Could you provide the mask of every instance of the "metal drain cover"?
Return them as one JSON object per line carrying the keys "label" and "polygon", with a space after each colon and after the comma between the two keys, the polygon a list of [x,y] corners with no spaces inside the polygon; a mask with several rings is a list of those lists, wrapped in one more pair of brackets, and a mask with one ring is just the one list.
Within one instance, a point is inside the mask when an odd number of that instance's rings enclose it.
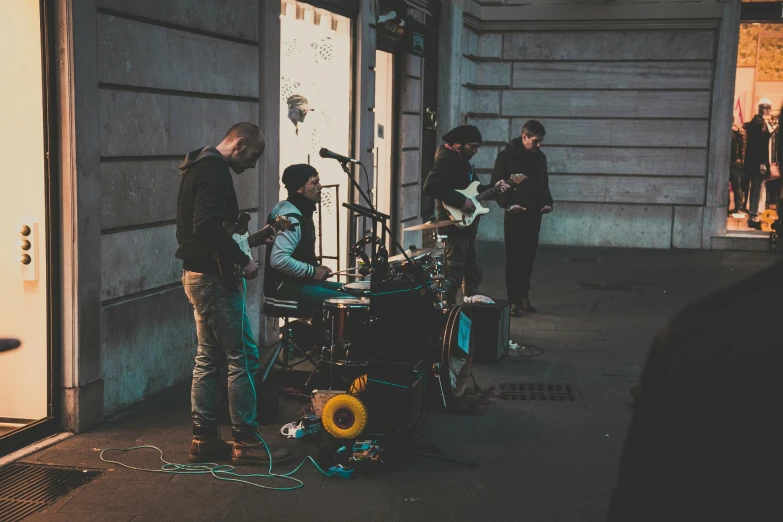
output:
{"label": "metal drain cover", "polygon": [[101,474],[102,470],[69,468],[37,464],[21,463],[12,463],[0,469],[0,519],[4,522],[12,522],[19,521],[39,510],[53,503],[62,496],[75,489],[89,482]]}
{"label": "metal drain cover", "polygon": [[577,386],[572,383],[539,383],[517,382],[505,382],[498,385],[499,389],[501,393],[500,397],[504,400],[515,400],[526,401],[530,400],[556,402],[578,402],[582,400],[582,396]]}

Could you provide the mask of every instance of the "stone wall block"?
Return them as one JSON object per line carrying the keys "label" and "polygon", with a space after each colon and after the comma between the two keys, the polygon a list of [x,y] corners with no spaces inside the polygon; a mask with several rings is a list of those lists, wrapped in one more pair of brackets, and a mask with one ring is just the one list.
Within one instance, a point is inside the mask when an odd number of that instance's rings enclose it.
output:
{"label": "stone wall block", "polygon": [[469,112],[479,114],[483,114],[500,115],[500,108],[501,92],[497,90],[475,90],[472,94],[472,98],[469,107]]}
{"label": "stone wall block", "polygon": [[475,64],[475,84],[481,86],[511,86],[511,71],[512,63],[488,62],[480,62]]}
{"label": "stone wall block", "polygon": [[672,235],[672,247],[676,248],[691,249],[698,249],[702,248],[702,232],[704,211],[703,207],[694,207],[674,206],[674,221]]}
{"label": "stone wall block", "polygon": [[505,143],[509,141],[510,137],[510,125],[509,120],[500,118],[468,118],[468,124],[474,125],[480,130],[484,142],[495,143]]}
{"label": "stone wall block", "polygon": [[400,164],[400,174],[401,184],[406,184],[421,181],[421,152],[418,150],[409,150],[400,152],[401,163]]}
{"label": "stone wall block", "polygon": [[484,58],[495,58],[499,59],[502,57],[503,49],[503,34],[499,33],[485,33],[478,36],[476,56]]}
{"label": "stone wall block", "polygon": [[99,54],[98,65],[99,81],[115,84],[237,96],[258,97],[258,47],[224,40],[111,16],[98,15]]}
{"label": "stone wall block", "polygon": [[675,30],[643,31],[608,31],[536,32],[532,31],[511,33],[504,40],[503,59],[510,60],[630,60],[636,61],[655,60],[712,60],[714,52],[715,32],[706,30],[679,31]]}
{"label": "stone wall block", "polygon": [[226,8],[225,0],[178,0],[174,1],[134,0],[96,0],[97,7],[114,10],[133,15],[187,27],[254,41],[258,41],[259,2],[255,0],[232,0],[230,9]]}
{"label": "stone wall block", "polygon": [[421,78],[422,74],[422,66],[424,59],[418,56],[410,54],[405,54],[405,75],[417,78]]}
{"label": "stone wall block", "polygon": [[563,202],[556,203],[554,212],[544,217],[541,232],[541,243],[546,244],[585,246],[650,248],[671,248],[672,211],[670,206],[618,205],[591,203],[577,203]]}
{"label": "stone wall block", "polygon": [[400,187],[399,198],[400,219],[403,220],[418,217],[420,213],[420,186],[418,184]]}
{"label": "stone wall block", "polygon": [[402,148],[419,148],[421,144],[421,117],[417,115],[413,115],[403,114],[401,117],[401,138]]}
{"label": "stone wall block", "polygon": [[482,146],[472,160],[473,165],[477,169],[493,169],[498,153],[503,147],[495,146]]}
{"label": "stone wall block", "polygon": [[[176,203],[181,176],[178,166],[182,160],[144,160],[146,161],[104,162],[100,164],[102,216],[101,226],[104,230],[114,228],[172,220],[176,219]],[[258,190],[259,176],[257,168],[245,171],[242,175],[232,175],[240,209],[258,209]]]}
{"label": "stone wall block", "polygon": [[100,94],[101,156],[126,156],[181,155],[209,144],[216,145],[234,123],[241,121],[258,122],[258,103],[157,94],[101,89]]}
{"label": "stone wall block", "polygon": [[[126,231],[103,235],[101,246],[101,268],[102,284],[101,299],[106,300],[152,289],[179,281],[181,277],[182,261],[174,257],[177,248],[176,225],[171,225]],[[257,230],[258,219],[256,213],[251,213],[250,230]]]}
{"label": "stone wall block", "polygon": [[420,79],[410,78],[405,78],[404,83],[402,97],[402,108],[404,112],[413,112],[418,113],[422,110],[421,106],[422,102],[422,82]]}
{"label": "stone wall block", "polygon": [[104,384],[104,412],[109,414],[142,400],[151,395],[191,378],[197,346],[196,332],[192,307],[180,286],[146,297],[102,308],[101,313],[101,368]]}

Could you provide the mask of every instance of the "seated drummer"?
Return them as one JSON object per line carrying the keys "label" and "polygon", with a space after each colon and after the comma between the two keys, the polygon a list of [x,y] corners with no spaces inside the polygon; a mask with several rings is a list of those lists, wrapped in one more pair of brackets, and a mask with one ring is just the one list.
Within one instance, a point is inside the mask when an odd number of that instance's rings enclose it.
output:
{"label": "seated drummer", "polygon": [[324,300],[332,298],[344,298],[352,296],[340,291],[343,284],[324,281],[332,269],[318,264],[315,249],[315,230],[313,214],[320,199],[322,189],[318,172],[312,166],[305,164],[295,164],[286,168],[283,174],[282,181],[288,192],[288,199],[278,203],[273,209],[269,217],[269,223],[277,216],[285,216],[299,225],[291,230],[283,231],[277,234],[273,247],[267,248],[264,281],[264,300],[266,304],[282,309],[289,309],[302,316],[320,316]]}

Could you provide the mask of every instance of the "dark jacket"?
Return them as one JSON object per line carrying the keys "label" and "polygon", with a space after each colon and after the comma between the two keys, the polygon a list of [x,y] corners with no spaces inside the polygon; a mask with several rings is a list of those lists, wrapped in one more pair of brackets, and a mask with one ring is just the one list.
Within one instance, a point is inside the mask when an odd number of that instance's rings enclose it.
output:
{"label": "dark jacket", "polygon": [[498,154],[492,174],[492,184],[501,179],[509,181],[511,174],[524,174],[528,178],[520,184],[510,183],[511,189],[502,194],[498,199],[499,205],[505,209],[513,205],[519,205],[526,208],[528,212],[538,212],[545,206],[553,207],[553,199],[549,188],[546,155],[539,150],[531,152],[524,148],[520,138],[516,138]]}
{"label": "dark jacket", "polygon": [[[465,203],[466,197],[455,191],[467,188],[470,183],[478,179],[470,162],[463,159],[459,153],[441,145],[436,153],[434,165],[428,175],[423,188],[425,194],[436,199],[436,219],[441,220],[449,219],[449,215],[443,206],[443,202],[455,207],[461,207]],[[478,218],[471,226],[461,230],[475,232],[478,226]],[[478,186],[478,191],[482,192],[492,187],[484,184]]]}
{"label": "dark jacket", "polygon": [[771,136],[763,117],[756,115],[752,120],[745,125],[745,129],[747,137],[747,142],[745,160],[745,170],[748,174],[753,175],[759,174],[759,169],[762,164],[769,165],[769,142]]}
{"label": "dark jacket", "polygon": [[229,167],[218,150],[209,146],[188,153],[184,162],[179,166],[182,176],[178,195],[177,212],[177,238],[179,245],[175,255],[184,261],[183,269],[203,273],[220,273],[214,257],[217,252],[223,259],[230,260],[241,266],[245,266],[250,260],[223,228],[224,221],[236,222],[239,214],[237,199]]}
{"label": "dark jacket", "polygon": [[[279,233],[274,247],[267,248],[265,258],[265,267],[263,288],[265,301],[277,306],[288,307],[294,307],[298,305],[298,298],[301,287],[310,282],[314,268],[319,265],[315,247],[316,241],[316,233],[313,216],[317,206],[305,197],[296,193],[290,195],[286,201],[280,202],[274,207],[266,222],[270,225],[279,214],[290,218],[292,222],[298,224],[296,229]],[[282,269],[275,268],[273,261],[273,255],[280,252],[287,252],[293,242],[295,245],[289,255],[291,259],[306,264],[298,267],[294,266],[287,269],[294,273],[287,273]],[[302,273],[296,273],[304,267],[306,271]]]}
{"label": "dark jacket", "polygon": [[741,127],[737,126],[732,128],[732,137],[731,160],[731,166],[735,168],[741,168],[744,163],[746,148],[746,139],[744,129]]}

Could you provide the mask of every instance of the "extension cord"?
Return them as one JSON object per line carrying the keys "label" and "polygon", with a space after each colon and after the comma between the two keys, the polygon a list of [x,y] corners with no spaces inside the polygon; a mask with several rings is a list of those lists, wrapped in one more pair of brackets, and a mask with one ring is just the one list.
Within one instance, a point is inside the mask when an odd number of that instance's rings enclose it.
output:
{"label": "extension cord", "polygon": [[[187,464],[172,463],[165,460],[161,449],[151,445],[142,445],[123,449],[115,448],[109,448],[102,450],[99,456],[103,462],[114,464],[133,470],[157,473],[167,473],[183,475],[211,474],[214,478],[224,481],[237,482],[256,487],[276,491],[289,491],[304,487],[304,482],[292,476],[309,460],[323,476],[335,476],[348,478],[353,470],[346,477],[341,473],[326,473],[311,456],[307,456],[295,469],[287,473],[277,474],[272,472],[273,464],[271,452],[267,444],[258,432],[253,430],[257,440],[262,443],[269,457],[269,466],[267,474],[243,474],[235,473],[235,467],[228,465],[222,465],[215,463]],[[151,469],[134,467],[115,460],[104,459],[104,453],[108,451],[115,451],[123,453],[142,449],[153,449],[158,451],[163,466],[159,469]],[[286,488],[265,486],[245,479],[250,478],[271,478],[289,480],[296,482],[296,486]],[[244,343],[244,321],[246,297],[246,282],[243,277],[243,295],[241,321],[241,338]],[[254,403],[257,410],[257,395],[254,383],[249,371],[246,352],[244,352],[246,371],[254,396]]]}

